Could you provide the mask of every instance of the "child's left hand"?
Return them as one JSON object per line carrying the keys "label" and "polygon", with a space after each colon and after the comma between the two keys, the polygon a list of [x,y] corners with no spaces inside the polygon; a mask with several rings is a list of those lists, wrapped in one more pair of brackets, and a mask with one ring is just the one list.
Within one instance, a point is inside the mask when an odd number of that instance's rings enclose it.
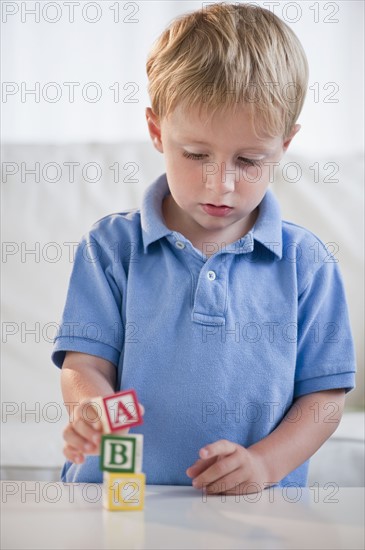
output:
{"label": "child's left hand", "polygon": [[198,489],[204,488],[208,494],[242,494],[259,492],[269,485],[269,481],[266,477],[264,463],[262,457],[254,450],[240,445],[227,440],[219,440],[200,449],[199,454],[200,457],[195,464],[188,468],[186,472],[189,477],[193,478],[193,486]]}

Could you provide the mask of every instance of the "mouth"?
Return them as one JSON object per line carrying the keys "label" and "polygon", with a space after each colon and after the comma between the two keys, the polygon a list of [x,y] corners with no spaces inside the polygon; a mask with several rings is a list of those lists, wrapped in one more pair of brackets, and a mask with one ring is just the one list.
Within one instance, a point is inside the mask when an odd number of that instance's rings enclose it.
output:
{"label": "mouth", "polygon": [[227,205],[217,205],[209,203],[201,204],[203,211],[209,215],[216,216],[225,216],[229,214],[233,209],[234,208]]}

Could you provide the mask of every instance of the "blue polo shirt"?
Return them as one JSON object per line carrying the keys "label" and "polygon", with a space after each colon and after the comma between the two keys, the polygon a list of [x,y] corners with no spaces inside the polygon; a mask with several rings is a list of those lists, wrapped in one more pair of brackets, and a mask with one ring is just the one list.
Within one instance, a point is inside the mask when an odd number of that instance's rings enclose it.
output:
{"label": "blue polo shirt", "polygon": [[[101,357],[113,363],[117,371],[118,389],[134,388],[145,409],[144,424],[130,431],[144,434],[143,470],[150,484],[192,484],[184,471],[197,460],[200,447],[221,439],[228,439],[247,447],[267,436],[280,422],[295,398],[313,392],[336,388],[352,389],[354,385],[355,359],[344,289],[337,261],[314,234],[300,226],[282,220],[278,203],[272,192],[268,190],[259,206],[259,215],[253,228],[242,238],[226,246],[205,242],[205,251],[215,252],[209,258],[181,234],[166,227],[161,208],[163,198],[169,192],[166,174],[162,174],[145,192],[141,208],[106,216],[96,223],[80,242],[76,253],[62,320],[55,340],[52,361],[61,368],[67,349]],[[63,481],[102,482],[97,458],[89,456],[81,466],[66,462],[62,474]],[[307,462],[281,480],[280,484],[307,484]]]}

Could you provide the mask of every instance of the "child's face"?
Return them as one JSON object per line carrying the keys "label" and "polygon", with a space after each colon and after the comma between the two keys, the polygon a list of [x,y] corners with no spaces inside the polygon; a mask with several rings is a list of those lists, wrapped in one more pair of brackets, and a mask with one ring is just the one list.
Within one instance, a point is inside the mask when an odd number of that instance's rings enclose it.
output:
{"label": "child's face", "polygon": [[263,198],[271,180],[275,163],[279,162],[293,137],[300,128],[297,124],[290,138],[274,137],[256,137],[251,119],[245,107],[240,107],[236,113],[223,114],[219,113],[210,119],[198,117],[197,111],[190,110],[186,112],[178,108],[167,118],[159,120],[149,108],[145,111],[151,137],[156,148],[165,155],[166,173],[171,194],[164,200],[163,213],[168,227],[180,232],[201,248],[203,243],[212,242],[229,244],[243,236],[250,230],[256,220],[258,211],[257,207]]}

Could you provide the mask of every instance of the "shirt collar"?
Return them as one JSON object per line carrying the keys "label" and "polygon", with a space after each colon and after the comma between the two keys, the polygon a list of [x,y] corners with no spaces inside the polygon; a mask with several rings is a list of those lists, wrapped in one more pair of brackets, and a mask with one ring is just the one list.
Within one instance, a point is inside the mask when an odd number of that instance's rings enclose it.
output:
{"label": "shirt collar", "polygon": [[254,240],[260,242],[263,246],[269,250],[280,259],[282,258],[282,222],[281,211],[279,203],[273,192],[269,188],[259,206],[259,215],[252,229]]}
{"label": "shirt collar", "polygon": [[146,190],[143,199],[141,209],[141,221],[144,252],[146,252],[149,244],[160,239],[165,236],[170,234],[173,232],[168,228],[167,228],[163,220],[162,209],[162,202],[164,198],[169,192],[166,174],[164,173],[157,178]]}
{"label": "shirt collar", "polygon": [[[279,204],[271,189],[267,191],[259,206],[259,214],[254,226],[245,236],[236,243],[232,243],[235,253],[251,251],[247,248],[250,241],[253,246],[253,240],[258,241],[280,259],[282,256],[282,232],[281,213]],[[169,192],[166,174],[164,173],[157,178],[146,190],[143,199],[141,209],[141,217],[142,235],[144,250],[145,253],[149,244],[173,233],[173,231],[167,228],[163,220],[162,209],[162,202],[164,198]],[[229,250],[230,246],[229,244],[226,249]],[[241,246],[237,247],[238,242]]]}

